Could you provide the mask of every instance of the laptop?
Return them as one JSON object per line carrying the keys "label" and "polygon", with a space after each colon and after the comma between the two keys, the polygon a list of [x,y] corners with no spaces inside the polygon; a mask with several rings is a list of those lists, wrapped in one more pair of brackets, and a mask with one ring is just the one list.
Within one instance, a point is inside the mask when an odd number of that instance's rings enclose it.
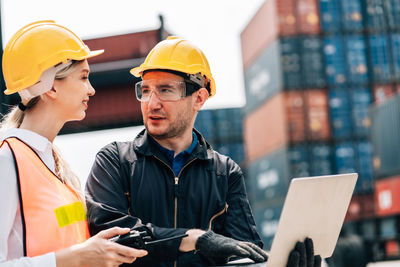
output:
{"label": "laptop", "polygon": [[[282,267],[286,266],[289,255],[295,246],[297,241],[303,241],[307,237],[312,238],[314,245],[314,249],[315,255],[321,255],[322,258],[327,258],[331,256],[335,248],[339,235],[355,186],[357,180],[358,174],[354,173],[346,174],[298,178],[292,179],[288,191],[271,248],[268,261],[262,266],[273,267]],[[227,265],[241,265],[247,261],[239,260],[230,263]]]}

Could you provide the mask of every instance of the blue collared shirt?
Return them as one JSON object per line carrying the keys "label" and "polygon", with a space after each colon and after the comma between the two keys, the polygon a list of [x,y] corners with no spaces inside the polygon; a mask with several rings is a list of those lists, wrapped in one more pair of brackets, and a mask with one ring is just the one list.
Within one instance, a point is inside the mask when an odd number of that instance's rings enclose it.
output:
{"label": "blue collared shirt", "polygon": [[152,138],[151,138],[157,146],[166,157],[168,159],[168,163],[174,172],[175,176],[177,177],[187,160],[189,156],[193,151],[197,145],[198,141],[197,135],[193,132],[192,134],[193,138],[192,144],[185,150],[181,152],[177,155],[174,158],[175,152],[175,151],[167,149],[162,146]]}

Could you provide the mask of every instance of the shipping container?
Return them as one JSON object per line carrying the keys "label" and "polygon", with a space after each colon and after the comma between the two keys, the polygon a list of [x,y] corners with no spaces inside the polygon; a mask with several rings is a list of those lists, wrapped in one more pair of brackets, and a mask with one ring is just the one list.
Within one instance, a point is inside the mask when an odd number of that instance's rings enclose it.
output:
{"label": "shipping container", "polygon": [[243,65],[245,71],[250,66],[271,43],[277,39],[279,31],[278,19],[277,15],[276,2],[275,0],[265,1],[264,2],[242,32],[240,36],[241,41],[242,57]]}
{"label": "shipping container", "polygon": [[262,105],[254,111],[245,117],[244,128],[244,137],[246,149],[246,157],[247,161],[252,161],[262,156],[279,148],[288,143],[287,122],[285,112],[285,101],[284,94],[282,93],[276,95]]}
{"label": "shipping container", "polygon": [[345,39],[345,47],[347,63],[348,77],[347,79],[349,83],[354,84],[366,83],[369,81],[368,72],[366,53],[365,38],[360,35],[348,35]]}
{"label": "shipping container", "polygon": [[334,149],[335,165],[336,169],[336,173],[353,173],[357,172],[356,155],[356,153],[354,145],[352,142],[342,142],[335,144]]}
{"label": "shipping container", "polygon": [[347,139],[352,137],[352,121],[351,102],[347,88],[337,88],[329,90],[329,107],[332,135],[333,138],[338,140],[343,139]]}
{"label": "shipping container", "polygon": [[385,14],[387,18],[387,23],[390,30],[396,30],[400,29],[400,0],[386,0],[388,1],[384,1]]}
{"label": "shipping container", "polygon": [[342,16],[343,30],[347,32],[353,32],[362,31],[363,29],[363,22],[362,9],[361,0],[342,0],[340,1],[342,12]]}
{"label": "shipping container", "polygon": [[279,41],[275,41],[263,51],[259,58],[244,72],[246,100],[246,112],[249,113],[258,107],[281,90],[282,86],[281,66],[279,57],[280,55]]}
{"label": "shipping container", "polygon": [[380,220],[379,227],[379,236],[382,238],[393,238],[397,237],[398,230],[397,227],[396,218],[394,217],[391,217],[387,218],[383,218]]}
{"label": "shipping container", "polygon": [[282,36],[286,36],[293,35],[297,34],[297,23],[296,8],[295,1],[293,0],[273,0],[276,1],[276,5],[278,17],[279,27],[279,34]]}
{"label": "shipping container", "polygon": [[360,229],[361,235],[364,240],[370,240],[375,241],[376,239],[376,225],[374,220],[364,220],[366,221],[362,221],[360,225]]}
{"label": "shipping container", "polygon": [[354,127],[353,131],[355,137],[360,137],[362,138],[370,136],[371,126],[371,117],[370,119],[369,109],[372,102],[372,98],[371,91],[367,88],[354,88],[350,90],[350,94],[352,103],[352,111],[353,127]]}
{"label": "shipping container", "polygon": [[299,142],[306,141],[306,133],[305,129],[306,119],[305,107],[303,91],[289,91],[285,93],[285,103],[287,120],[287,124],[289,139],[292,142]]}
{"label": "shipping container", "polygon": [[247,179],[249,187],[252,192],[254,203],[262,202],[268,200],[273,200],[279,198],[284,198],[287,192],[289,181],[288,155],[286,147],[283,147],[248,164],[247,173]]}
{"label": "shipping container", "polygon": [[373,145],[373,149],[374,157],[373,156],[374,173],[376,178],[386,177],[400,174],[400,146],[397,144],[400,144],[400,95],[397,95],[389,99],[383,104],[373,106],[371,113],[372,126],[371,131],[371,141]]}
{"label": "shipping container", "polygon": [[369,46],[369,57],[371,61],[371,80],[375,83],[382,83],[389,82],[392,80],[390,64],[390,49],[387,37],[385,34],[372,34],[368,36]]}
{"label": "shipping container", "polygon": [[[374,218],[375,216],[375,207],[374,194],[370,194],[356,195],[353,194],[353,196],[349,205],[345,220],[348,221],[356,221]],[[366,226],[364,227],[368,227],[370,226]]]}
{"label": "shipping container", "polygon": [[302,177],[307,177],[311,176],[310,162],[309,155],[308,146],[305,144],[300,144],[298,145],[294,145],[290,146],[288,153],[289,162],[290,168],[290,176],[291,178]]}
{"label": "shipping container", "polygon": [[244,163],[245,159],[244,145],[243,142],[221,142],[216,145],[215,150],[219,152],[221,154],[229,157],[233,160],[238,164],[241,165]]}
{"label": "shipping container", "polygon": [[374,31],[382,31],[387,29],[387,24],[386,15],[384,11],[384,2],[388,0],[365,0],[365,6],[366,14],[365,18],[366,22],[366,26],[367,30]]}
{"label": "shipping container", "polygon": [[357,170],[358,174],[358,178],[355,190],[355,193],[369,193],[373,192],[373,175],[372,152],[372,145],[367,141],[361,141],[356,143],[357,152],[358,156],[357,159],[358,163]]}
{"label": "shipping container", "polygon": [[281,63],[283,83],[284,88],[290,89],[295,88],[302,88],[302,79],[303,79],[301,71],[301,56],[299,48],[299,39],[296,37],[280,37],[281,60],[280,58]]}
{"label": "shipping container", "polygon": [[374,85],[373,89],[374,101],[376,104],[380,104],[385,102],[388,98],[389,99],[395,95],[394,89],[392,85],[393,84],[386,84],[384,85]]}
{"label": "shipping container", "polygon": [[298,21],[299,34],[319,34],[320,30],[320,25],[318,9],[318,0],[297,0],[296,2]]}
{"label": "shipping container", "polygon": [[200,110],[197,115],[194,126],[205,138],[205,139],[212,144],[213,146],[216,141],[217,138],[216,133],[216,127],[214,115],[215,111],[213,110],[207,109],[209,110]]}
{"label": "shipping container", "polygon": [[395,176],[379,180],[375,182],[375,194],[376,208],[376,212],[378,216],[384,216],[395,215],[400,213],[400,176]]}
{"label": "shipping container", "polygon": [[214,110],[215,125],[216,131],[215,135],[219,142],[223,142],[226,143],[231,142],[235,142],[243,140],[243,114],[241,108],[227,108],[223,109],[218,109]]}
{"label": "shipping container", "polygon": [[337,0],[319,0],[319,11],[322,31],[326,33],[339,32],[341,29],[341,13],[340,2]]}
{"label": "shipping container", "polygon": [[306,90],[305,93],[305,99],[307,115],[307,132],[309,140],[328,140],[330,137],[330,127],[328,111],[328,105],[327,92],[324,90]]}
{"label": "shipping container", "polygon": [[324,64],[322,50],[323,43],[319,37],[314,37],[308,36],[300,39],[301,63],[302,76],[303,86],[309,88],[320,88],[326,85],[324,69]]}
{"label": "shipping container", "polygon": [[392,72],[393,80],[396,81],[400,81],[400,33],[394,32],[393,32],[389,34],[390,46],[391,50],[390,51],[390,55],[392,67]]}
{"label": "shipping container", "polygon": [[323,51],[325,66],[326,81],[328,85],[333,86],[339,86],[346,83],[346,67],[345,52],[343,44],[343,40],[342,36],[336,35],[331,36],[324,37],[324,44]]}
{"label": "shipping container", "polygon": [[311,176],[313,176],[330,175],[334,173],[333,169],[332,160],[332,153],[331,146],[328,144],[321,143],[319,144],[312,144],[310,147],[310,156],[311,172]]}

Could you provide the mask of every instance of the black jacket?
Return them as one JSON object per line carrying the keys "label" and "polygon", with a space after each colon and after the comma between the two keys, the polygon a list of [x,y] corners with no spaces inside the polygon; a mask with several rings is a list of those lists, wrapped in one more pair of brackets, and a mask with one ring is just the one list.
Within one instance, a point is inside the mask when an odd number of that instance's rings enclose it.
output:
{"label": "black jacket", "polygon": [[[195,228],[207,230],[211,229],[217,233],[240,240],[250,241],[262,247],[262,243],[258,234],[246,194],[243,175],[239,166],[228,157],[221,155],[212,149],[200,134],[195,130],[199,141],[186,163],[176,178],[164,155],[148,137],[147,133],[144,129],[132,142],[114,142],[103,148],[97,155],[86,185],[89,227],[92,235],[111,226],[132,227],[148,231],[157,239],[185,233],[189,229]],[[132,266],[173,266],[175,260],[179,260],[177,266],[205,266],[207,261],[195,252],[183,253],[178,251],[181,240],[175,240],[161,247],[149,249],[149,255],[134,262]]]}

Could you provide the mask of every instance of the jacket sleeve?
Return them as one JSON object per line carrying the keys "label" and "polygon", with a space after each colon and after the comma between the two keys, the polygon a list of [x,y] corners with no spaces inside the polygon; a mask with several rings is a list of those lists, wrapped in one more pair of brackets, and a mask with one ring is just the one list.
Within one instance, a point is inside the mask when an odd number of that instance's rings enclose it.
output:
{"label": "jacket sleeve", "polygon": [[[145,224],[137,217],[129,212],[129,202],[126,193],[129,187],[127,182],[130,177],[125,177],[121,163],[119,159],[118,150],[116,144],[112,143],[104,148],[97,154],[86,184],[87,218],[91,235],[95,234],[102,230],[110,228],[115,226],[133,228],[140,231],[145,231],[152,235],[154,239],[160,239],[177,235],[183,234],[189,229],[177,228],[179,229],[158,227],[150,223]],[[181,239],[177,239],[163,244],[162,247],[156,247],[148,249],[149,253],[145,258],[149,257],[154,259],[166,261],[175,260],[178,256]]]}
{"label": "jacket sleeve", "polygon": [[228,185],[227,200],[228,208],[226,217],[224,230],[227,232],[224,234],[238,240],[248,241],[256,244],[262,249],[263,244],[258,233],[250,205],[247,196],[243,174],[239,166],[228,158],[228,175]]}

